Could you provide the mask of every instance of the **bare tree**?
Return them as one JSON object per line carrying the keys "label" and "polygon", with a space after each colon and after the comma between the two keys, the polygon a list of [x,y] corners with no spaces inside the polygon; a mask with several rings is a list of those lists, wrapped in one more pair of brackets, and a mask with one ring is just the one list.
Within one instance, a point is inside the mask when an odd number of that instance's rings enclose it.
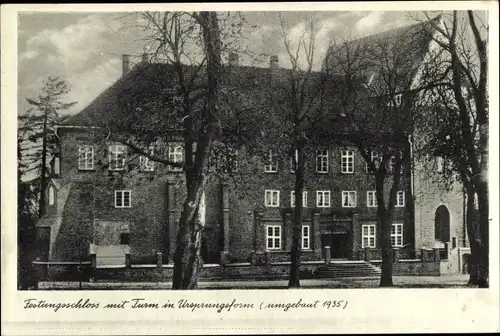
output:
{"label": "bare tree", "polygon": [[328,100],[331,96],[328,91],[331,80],[329,73],[330,67],[324,67],[322,71],[315,71],[316,49],[316,35],[318,28],[311,17],[305,19],[302,32],[298,40],[292,41],[283,21],[280,16],[281,27],[279,35],[291,65],[290,69],[283,70],[283,82],[276,89],[275,95],[280,102],[278,106],[278,113],[282,121],[279,127],[282,131],[279,143],[281,147],[277,152],[292,160],[292,166],[295,173],[294,189],[295,201],[293,212],[293,222],[291,252],[290,253],[291,265],[288,287],[300,287],[301,245],[303,206],[303,195],[305,179],[305,163],[308,152],[316,143],[314,139],[317,129],[328,112],[327,106]]}
{"label": "bare tree", "polygon": [[[428,83],[430,90],[428,106],[432,106],[427,124],[431,125],[426,150],[450,163],[446,168],[450,172],[443,177],[449,179],[458,178],[467,193],[467,231],[471,248],[470,275],[470,284],[488,288],[489,270],[489,196],[487,175],[489,158],[488,145],[489,109],[487,80],[488,62],[488,27],[478,16],[479,12],[469,11],[465,12],[455,11],[442,14],[443,20],[434,22],[428,29],[437,32],[433,35],[433,40],[441,49],[444,56],[427,61],[423,80]],[[477,195],[477,206],[479,210],[479,221],[474,220],[475,204],[473,195]],[[424,17],[428,19],[430,14],[424,12]],[[436,74],[442,79],[436,82]],[[443,121],[436,125],[435,120]]]}
{"label": "bare tree", "polygon": [[404,30],[393,36],[377,36],[351,41],[343,41],[333,46],[329,54],[332,71],[337,75],[336,98],[340,112],[333,115],[329,125],[334,137],[347,137],[348,141],[356,146],[367,164],[367,170],[372,173],[375,182],[378,226],[381,230],[382,268],[380,287],[392,286],[393,246],[391,239],[391,232],[395,209],[397,193],[403,187],[402,176],[409,175],[410,167],[409,142],[413,127],[414,117],[419,113],[416,101],[418,89],[414,88],[412,75],[415,71],[423,51],[417,42],[412,29]]}

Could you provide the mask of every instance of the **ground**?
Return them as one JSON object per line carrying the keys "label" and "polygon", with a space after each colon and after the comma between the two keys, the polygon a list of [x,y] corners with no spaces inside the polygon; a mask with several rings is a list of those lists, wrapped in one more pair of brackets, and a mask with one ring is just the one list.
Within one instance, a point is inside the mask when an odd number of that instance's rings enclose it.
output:
{"label": "ground", "polygon": [[[455,275],[451,276],[393,276],[394,287],[399,288],[449,288],[466,287],[468,279],[468,275]],[[354,278],[332,279],[319,279],[301,280],[301,286],[306,289],[311,288],[378,288],[379,282],[379,278]],[[199,289],[287,289],[288,280],[261,281],[241,281],[201,281],[198,285]],[[141,282],[130,283],[122,282],[85,282],[81,284],[81,290],[147,290],[170,289],[172,285],[170,282],[153,283]],[[80,282],[39,282],[39,290],[57,290],[80,289]]]}

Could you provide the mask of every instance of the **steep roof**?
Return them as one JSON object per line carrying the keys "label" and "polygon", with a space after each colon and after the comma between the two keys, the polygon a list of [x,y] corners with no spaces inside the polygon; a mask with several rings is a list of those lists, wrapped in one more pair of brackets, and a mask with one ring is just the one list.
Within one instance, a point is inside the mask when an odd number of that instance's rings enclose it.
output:
{"label": "steep roof", "polygon": [[[330,48],[325,64],[336,73],[343,75],[347,70],[362,76],[366,84],[384,91],[389,83],[396,88],[391,88],[391,92],[401,91],[409,89],[418,70],[421,66],[425,56],[429,51],[430,44],[433,38],[434,26],[440,24],[441,16],[439,15],[433,19],[408,26],[401,27],[335,45]],[[398,78],[388,79],[383,77],[390,73]],[[349,70],[346,69],[346,64],[349,64]]]}
{"label": "steep roof", "polygon": [[[93,101],[78,114],[67,119],[63,125],[80,126],[101,126],[113,120],[119,120],[123,123],[130,122],[131,129],[140,122],[142,130],[165,131],[175,129],[183,115],[172,113],[176,108],[175,100],[177,80],[171,80],[176,74],[173,64],[147,63],[140,63],[120,78]],[[349,45],[350,51],[363,50],[363,57],[369,54],[373,57],[379,54],[380,46],[385,50],[397,51],[398,59],[397,63],[402,68],[397,72],[406,77],[401,81],[409,84],[428,50],[431,37],[427,32],[432,23],[427,21],[410,26],[398,28],[352,41]],[[233,88],[239,90],[246,90],[257,96],[259,93],[276,92],[285,87],[290,70],[282,68],[275,69],[246,66],[226,66],[221,69],[220,83],[223,88]],[[358,60],[358,65],[363,67],[365,75],[375,74],[372,84],[380,80],[377,76],[377,65],[365,57]],[[320,80],[322,74],[318,72],[311,77],[310,89],[314,89],[314,83]],[[197,70],[191,66],[185,66],[184,71],[188,79]],[[327,55],[346,55],[332,48]],[[203,84],[204,76],[196,76],[196,84]],[[334,86],[331,77],[327,85],[332,86],[332,93]],[[160,129],[161,125],[165,125],[166,129]],[[441,19],[437,17],[433,21]],[[127,118],[123,117],[127,112]]]}

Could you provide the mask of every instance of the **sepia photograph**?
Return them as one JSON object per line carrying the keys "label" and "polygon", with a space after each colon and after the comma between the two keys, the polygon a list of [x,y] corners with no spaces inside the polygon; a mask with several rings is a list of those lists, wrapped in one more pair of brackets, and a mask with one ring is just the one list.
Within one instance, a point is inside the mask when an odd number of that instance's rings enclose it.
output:
{"label": "sepia photograph", "polygon": [[[352,301],[337,295],[351,289],[405,291],[445,289],[473,291],[490,288],[490,274],[498,284],[498,270],[489,257],[498,251],[497,237],[490,238],[490,226],[498,226],[497,211],[490,212],[491,190],[489,94],[491,77],[490,12],[486,9],[341,10],[317,6],[312,10],[223,10],[143,9],[105,10],[96,6],[95,10],[24,10],[15,12],[17,26],[16,75],[17,97],[8,96],[13,103],[17,99],[16,117],[17,201],[6,199],[18,211],[11,246],[17,245],[17,274],[10,274],[22,299],[18,305],[25,311],[105,308],[156,309],[160,308],[233,310],[254,309],[238,294],[270,296],[295,289],[294,296],[311,289],[323,290],[325,302],[306,295],[290,303],[261,301],[259,309],[348,309]],[[162,305],[136,295],[105,305],[94,300],[98,296],[74,296],[72,303],[55,303],[60,292],[97,291],[119,294],[159,291]],[[179,290],[236,295],[229,305],[190,301],[198,295],[168,301]],[[2,190],[6,179],[14,185],[14,177],[2,175]]]}

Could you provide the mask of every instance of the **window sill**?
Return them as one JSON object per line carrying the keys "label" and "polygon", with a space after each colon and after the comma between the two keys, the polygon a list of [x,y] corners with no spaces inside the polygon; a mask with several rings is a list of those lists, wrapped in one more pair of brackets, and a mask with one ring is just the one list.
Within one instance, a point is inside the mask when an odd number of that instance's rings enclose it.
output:
{"label": "window sill", "polygon": [[78,171],[81,172],[94,172],[97,170],[95,169],[82,169],[78,168]]}
{"label": "window sill", "polygon": [[323,172],[317,171],[314,173],[322,175],[326,175],[330,172],[326,171],[328,172]]}
{"label": "window sill", "polygon": [[277,171],[264,171],[264,173],[269,174],[276,174],[279,172]]}

